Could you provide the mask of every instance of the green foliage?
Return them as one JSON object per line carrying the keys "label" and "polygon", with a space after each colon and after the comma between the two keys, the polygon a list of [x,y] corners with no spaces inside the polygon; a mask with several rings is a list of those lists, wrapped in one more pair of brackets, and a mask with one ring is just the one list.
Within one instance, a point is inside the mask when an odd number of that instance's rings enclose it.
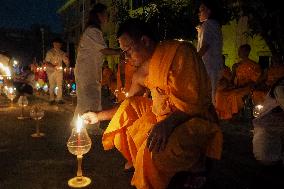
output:
{"label": "green foliage", "polygon": [[[195,39],[197,35],[195,28],[195,26],[199,24],[198,15],[198,10],[201,0],[152,0],[151,2],[143,6],[136,10],[133,10],[131,16],[134,17],[139,18],[157,27],[157,30],[161,39],[183,39],[191,41]],[[114,6],[116,6],[118,10],[116,16],[118,23],[122,22],[130,17],[129,11],[129,6],[126,4],[124,4],[120,1],[113,1]],[[233,18],[231,10],[229,12],[226,6],[221,10],[226,14],[222,14],[222,19],[221,23],[224,24]],[[215,0],[219,2],[221,0]]]}
{"label": "green foliage", "polygon": [[248,16],[249,20],[249,27],[250,29],[249,34],[252,36],[256,34],[261,35],[266,42],[273,54],[276,53],[284,54],[284,35],[283,14],[281,14],[281,6],[274,0],[225,0],[226,4],[230,5],[230,10],[233,14],[232,13],[233,17],[238,19],[241,16]]}
{"label": "green foliage", "polygon": [[194,23],[198,23],[194,19],[192,6],[189,1],[165,1],[157,0],[152,2],[154,4],[149,4],[144,7],[142,14],[137,14],[133,17],[139,17],[154,25],[158,27],[157,29],[162,40],[163,39],[167,39],[180,38],[188,40],[193,40],[196,35],[194,25]]}
{"label": "green foliage", "polygon": [[[194,10],[196,9],[191,2],[191,0],[181,0],[177,1],[167,0],[169,1],[161,0],[153,0],[151,3],[147,4],[142,7],[138,9],[133,11],[132,17],[139,18],[146,21],[152,25],[157,27],[157,30],[161,39],[167,39],[180,38],[188,40],[192,40],[196,37],[196,32],[194,27],[197,23],[197,18],[194,14]],[[117,15],[116,15],[118,23],[122,22],[131,16],[130,15],[126,8],[128,8],[127,4],[124,4],[119,1],[115,1],[114,4],[118,9]]]}
{"label": "green foliage", "polygon": [[112,6],[114,9],[112,15],[113,13],[113,20],[111,20],[115,23],[118,23],[119,24],[123,22],[129,18],[130,18],[129,10],[129,6],[125,3],[124,3],[121,1],[116,0],[112,0]]}

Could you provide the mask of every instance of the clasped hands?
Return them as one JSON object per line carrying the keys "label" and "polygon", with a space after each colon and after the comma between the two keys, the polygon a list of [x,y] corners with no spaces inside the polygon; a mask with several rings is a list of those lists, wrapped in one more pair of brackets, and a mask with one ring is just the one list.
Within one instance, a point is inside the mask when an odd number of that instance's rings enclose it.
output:
{"label": "clasped hands", "polygon": [[[147,140],[147,144],[146,144],[149,150],[149,151],[153,151],[153,150],[157,152],[162,151],[164,150],[167,144],[169,138],[174,129],[174,125],[165,121],[161,121],[161,122],[156,123],[150,131],[149,131]],[[87,112],[82,115],[82,119],[84,120],[85,124],[94,124],[100,121],[98,117],[97,113],[93,112]]]}

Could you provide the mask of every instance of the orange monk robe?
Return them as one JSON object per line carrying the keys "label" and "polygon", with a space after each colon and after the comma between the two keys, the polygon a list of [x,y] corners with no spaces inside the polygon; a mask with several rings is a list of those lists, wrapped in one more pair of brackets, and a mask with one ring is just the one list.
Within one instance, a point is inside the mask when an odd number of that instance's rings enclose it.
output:
{"label": "orange monk robe", "polygon": [[233,87],[231,83],[232,79],[232,73],[230,69],[226,66],[223,70],[221,79],[219,81],[217,87],[216,94],[215,99],[216,97],[216,102],[215,107],[219,118],[222,119],[231,119],[233,115],[234,114],[238,112],[238,109],[236,104],[232,104],[233,100],[229,98],[232,98],[231,93]]}
{"label": "orange monk robe", "polygon": [[239,87],[245,86],[250,83],[256,83],[259,78],[261,75],[261,69],[259,65],[255,62],[249,59],[247,59],[241,61],[236,69],[236,73],[235,84],[238,88]]}
{"label": "orange monk robe", "polygon": [[[235,89],[231,90],[228,98],[229,102],[228,102],[231,107],[232,107],[232,111],[237,108],[238,112],[242,109],[244,104],[242,99],[245,95],[249,94],[252,90],[251,85],[253,83],[257,83],[257,82],[261,75],[261,69],[259,65],[255,62],[249,59],[245,60],[242,60],[236,69],[236,77],[234,81],[235,83]],[[253,101],[258,101],[256,97]],[[258,97],[258,94],[254,96]]]}
{"label": "orange monk robe", "polygon": [[[212,158],[220,159],[222,147],[222,134],[219,126],[211,121],[211,88],[207,74],[204,65],[198,56],[195,49],[191,44],[174,41],[160,43],[156,49],[150,63],[149,75],[145,84],[151,91],[152,101],[142,97],[135,97],[127,99],[123,102],[114,116],[106,130],[103,136],[103,145],[105,149],[116,147],[128,161],[133,163],[135,170],[131,183],[138,189],[162,189],[166,188],[171,179],[177,172],[184,171],[195,171],[199,169],[204,160],[205,155]],[[179,110],[187,113],[193,118],[175,128],[169,139],[165,150],[160,152],[151,152],[147,149],[146,144],[148,133],[158,120],[160,122],[176,110]]]}

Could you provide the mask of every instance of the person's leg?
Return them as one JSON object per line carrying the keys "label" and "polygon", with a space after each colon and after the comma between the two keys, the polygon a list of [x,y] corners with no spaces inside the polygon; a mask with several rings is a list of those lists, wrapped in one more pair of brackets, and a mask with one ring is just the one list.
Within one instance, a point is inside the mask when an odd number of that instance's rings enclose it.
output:
{"label": "person's leg", "polygon": [[191,176],[183,179],[183,187],[195,186],[199,188],[205,185],[206,179],[205,170],[206,172],[206,157],[208,145],[214,138],[216,127],[209,122],[198,118],[193,118],[193,119],[175,128],[170,137],[164,150],[158,152],[154,151],[150,153],[146,145],[147,140],[145,140],[143,144],[137,147],[137,153],[134,165],[135,171],[132,180],[132,185],[134,185],[138,188],[148,187],[152,186],[154,188],[166,188],[170,183],[172,178],[178,173],[183,172],[187,172]]}
{"label": "person's leg", "polygon": [[48,74],[49,88],[49,101],[52,102],[55,100],[54,94],[55,84],[56,86],[55,75],[53,71],[52,73],[50,73]]}
{"label": "person's leg", "polygon": [[[132,97],[124,100],[121,104],[113,117],[110,122],[103,135],[102,141],[104,149],[107,150],[111,149],[115,147],[119,151],[120,151],[128,163],[125,166],[126,169],[131,167],[132,163],[135,158],[137,150],[136,147],[141,145],[144,137],[147,137],[147,122],[152,121],[156,119],[151,111],[151,107],[152,101],[144,97]],[[144,134],[141,134],[142,129]],[[138,134],[138,130],[140,131]]]}
{"label": "person's leg", "polygon": [[56,71],[55,75],[56,85],[58,87],[56,100],[57,102],[61,102],[62,100],[62,93],[63,77],[63,72],[61,70],[57,70],[59,71]]}

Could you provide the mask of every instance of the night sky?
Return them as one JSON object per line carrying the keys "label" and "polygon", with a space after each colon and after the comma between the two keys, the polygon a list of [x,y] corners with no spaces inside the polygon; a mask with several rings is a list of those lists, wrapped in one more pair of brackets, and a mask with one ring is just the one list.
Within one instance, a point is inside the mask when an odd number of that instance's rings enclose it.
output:
{"label": "night sky", "polygon": [[62,32],[62,28],[60,16],[56,13],[57,9],[61,7],[64,4],[65,0],[0,0],[0,27],[7,28],[16,28],[29,29],[32,24],[42,24],[50,26],[51,30],[54,32]]}

